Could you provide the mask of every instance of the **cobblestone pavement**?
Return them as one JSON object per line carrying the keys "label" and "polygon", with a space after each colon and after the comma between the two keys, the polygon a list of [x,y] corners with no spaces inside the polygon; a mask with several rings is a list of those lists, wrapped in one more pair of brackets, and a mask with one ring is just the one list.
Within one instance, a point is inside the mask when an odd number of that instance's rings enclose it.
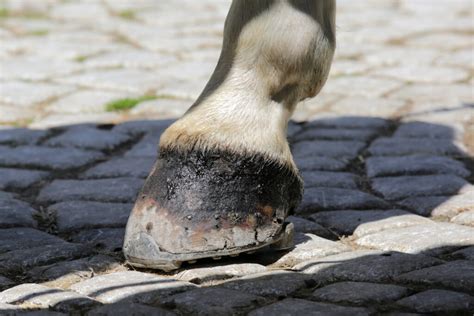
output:
{"label": "cobblestone pavement", "polygon": [[[338,1],[338,51],[328,83],[319,97],[300,105],[288,132],[295,158],[305,181],[305,196],[296,213],[288,219],[296,226],[296,247],[289,252],[247,254],[219,261],[200,261],[169,274],[148,270],[136,270],[124,265],[121,250],[124,227],[134,199],[156,156],[156,143],[162,131],[193,102],[214,66],[220,49],[222,23],[229,3],[221,1],[197,1],[105,0],[101,1],[13,0],[0,1],[0,121],[4,124],[0,131],[0,292],[0,315],[21,314],[40,309],[44,315],[77,314],[100,315],[125,314],[143,315],[212,314],[289,315],[448,314],[471,315],[474,308],[474,182],[473,10],[471,1]],[[130,98],[137,106],[119,111],[116,101]]]}

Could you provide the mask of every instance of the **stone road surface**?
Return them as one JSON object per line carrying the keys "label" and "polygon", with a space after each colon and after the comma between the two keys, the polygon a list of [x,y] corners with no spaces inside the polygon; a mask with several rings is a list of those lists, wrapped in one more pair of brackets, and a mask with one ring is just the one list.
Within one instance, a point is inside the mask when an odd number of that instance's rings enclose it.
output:
{"label": "stone road surface", "polygon": [[[86,0],[82,1],[40,0],[1,0],[0,5],[0,243],[0,314],[48,315],[75,314],[100,315],[188,315],[301,315],[442,314],[471,315],[474,310],[474,138],[473,54],[474,44],[473,7],[470,0],[338,1],[338,49],[329,80],[321,95],[300,105],[288,132],[294,155],[306,184],[303,203],[289,220],[297,226],[296,247],[285,253],[260,253],[215,261],[201,261],[170,274],[147,270],[137,270],[125,265],[121,252],[124,227],[134,199],[155,158],[157,141],[162,131],[193,102],[214,67],[220,48],[223,21],[229,3],[225,1]],[[127,111],[109,107],[109,102],[133,97],[138,104]],[[142,96],[155,96],[152,100],[138,102]]]}

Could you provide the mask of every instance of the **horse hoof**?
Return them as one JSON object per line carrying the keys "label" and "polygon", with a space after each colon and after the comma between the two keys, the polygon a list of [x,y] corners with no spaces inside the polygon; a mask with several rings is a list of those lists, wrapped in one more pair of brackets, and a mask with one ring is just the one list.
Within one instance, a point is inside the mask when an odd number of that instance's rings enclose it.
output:
{"label": "horse hoof", "polygon": [[182,262],[188,262],[203,258],[213,258],[217,260],[224,256],[235,256],[243,252],[248,253],[273,244],[275,249],[287,249],[292,242],[292,225],[283,223],[285,219],[299,203],[302,193],[302,183],[300,177],[292,168],[259,155],[250,156],[224,151],[184,151],[162,149],[159,156],[138,197],[127,224],[123,250],[129,264],[140,267],[153,268],[169,271],[179,268]]}

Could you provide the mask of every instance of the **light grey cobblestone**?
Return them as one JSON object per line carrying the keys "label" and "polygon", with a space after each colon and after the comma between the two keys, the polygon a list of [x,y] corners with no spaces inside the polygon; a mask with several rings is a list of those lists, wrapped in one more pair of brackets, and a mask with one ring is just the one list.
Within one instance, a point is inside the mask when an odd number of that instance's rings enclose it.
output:
{"label": "light grey cobblestone", "polygon": [[349,247],[341,243],[328,240],[312,234],[297,234],[295,237],[295,248],[290,251],[277,260],[273,265],[278,267],[289,268],[293,267],[297,264],[312,259],[332,255],[343,252],[350,251]]}
{"label": "light grey cobblestone", "polygon": [[465,211],[467,212],[463,212],[457,215],[451,219],[451,222],[458,224],[465,225],[474,226],[474,211]]}
{"label": "light grey cobblestone", "polygon": [[221,280],[264,272],[268,269],[264,266],[259,264],[245,263],[240,264],[230,264],[218,266],[199,267],[193,268],[189,268],[176,274],[175,277],[176,279],[190,282],[197,284],[213,281]]}
{"label": "light grey cobblestone", "polygon": [[450,248],[462,246],[474,245],[474,228],[454,224],[444,223],[430,223],[407,227],[397,228],[386,230],[361,237],[355,241],[358,245],[388,251],[398,251],[406,253],[426,253],[435,254],[445,252]]}
{"label": "light grey cobblestone", "polygon": [[69,291],[65,291],[36,284],[25,283],[12,288],[11,288],[0,293],[0,303],[15,303],[26,302],[31,304],[36,307],[47,308],[51,307],[60,311],[68,312],[77,309],[90,308],[98,304],[97,302],[85,296]]}
{"label": "light grey cobblestone", "polygon": [[91,297],[105,303],[112,303],[124,300],[145,303],[149,303],[173,294],[191,289],[196,286],[191,283],[182,281],[178,281],[173,279],[136,271],[126,271],[122,272],[117,272],[95,277],[72,285],[70,289],[83,295]]}

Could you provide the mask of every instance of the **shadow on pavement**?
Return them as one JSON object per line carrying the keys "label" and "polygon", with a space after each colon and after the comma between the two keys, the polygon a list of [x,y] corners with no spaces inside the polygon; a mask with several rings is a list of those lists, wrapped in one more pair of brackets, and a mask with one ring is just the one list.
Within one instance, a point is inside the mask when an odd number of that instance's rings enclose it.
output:
{"label": "shadow on pavement", "polygon": [[[52,287],[71,288],[101,301],[117,304],[117,311],[111,305],[104,310],[97,309],[90,314],[112,314],[124,307],[123,302],[134,302],[164,308],[152,311],[141,305],[133,305],[137,314],[165,314],[166,310],[186,314],[244,314],[259,307],[251,315],[317,314],[358,315],[398,312],[455,313],[467,316],[474,307],[474,299],[466,294],[474,293],[474,270],[467,246],[473,246],[472,222],[460,215],[472,211],[474,198],[473,181],[474,162],[465,146],[473,148],[462,127],[414,121],[402,122],[370,117],[337,117],[290,125],[288,133],[295,159],[305,180],[305,194],[301,205],[290,219],[296,226],[296,248],[288,252],[247,254],[219,261],[203,260],[194,265],[185,264],[176,274],[157,273],[161,279],[127,280],[122,284],[107,285],[107,280],[91,289],[77,287],[77,283],[105,273],[125,271],[120,247],[129,208],[156,155],[156,145],[161,133],[172,121],[128,122],[114,126],[87,124],[37,131],[25,129],[0,129],[0,227],[6,237],[0,249],[0,274],[12,280],[3,289],[24,283],[43,282]],[[171,281],[194,269],[219,267],[236,263],[254,263],[267,266],[266,271],[238,278],[222,272],[189,279],[192,283]],[[31,308],[46,308],[30,302],[57,291],[53,289],[44,292],[22,294],[0,293],[0,315],[16,313],[3,308],[1,303],[22,304]],[[67,312],[78,309],[86,312],[101,304],[92,300],[72,296],[50,301],[53,310]],[[47,240],[55,250],[46,251],[27,235],[37,230],[62,238]],[[64,240],[81,248],[61,252]],[[193,288],[200,283],[204,288]]]}

